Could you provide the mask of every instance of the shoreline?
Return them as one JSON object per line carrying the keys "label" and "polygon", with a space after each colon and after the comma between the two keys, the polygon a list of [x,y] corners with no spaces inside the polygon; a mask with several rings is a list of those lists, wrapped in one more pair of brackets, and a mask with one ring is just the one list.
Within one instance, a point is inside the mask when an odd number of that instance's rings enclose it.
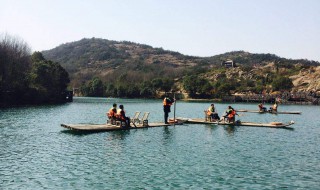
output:
{"label": "shoreline", "polygon": [[[233,99],[229,101],[221,99],[216,98],[214,99],[207,99],[201,98],[203,99],[185,98],[177,99],[177,100],[187,102],[207,102],[226,103],[252,103],[250,104],[258,103],[256,104],[263,102],[260,100],[255,99],[251,100],[240,100],[236,99],[236,100]],[[287,105],[310,105],[319,106],[320,104],[313,104],[312,102],[306,101],[282,101],[278,104]],[[119,97],[91,97],[94,98],[121,98]],[[264,99],[263,103],[266,104],[273,104],[273,102],[265,101]],[[155,100],[162,99],[160,98],[147,98],[146,99]],[[85,98],[85,96],[75,96],[75,98]],[[145,98],[124,98],[127,99],[145,99]]]}

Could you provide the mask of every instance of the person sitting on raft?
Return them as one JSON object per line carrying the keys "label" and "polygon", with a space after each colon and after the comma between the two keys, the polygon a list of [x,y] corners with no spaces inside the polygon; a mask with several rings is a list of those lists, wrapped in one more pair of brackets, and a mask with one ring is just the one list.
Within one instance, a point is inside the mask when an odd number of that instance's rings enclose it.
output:
{"label": "person sitting on raft", "polygon": [[235,123],[235,116],[238,115],[234,109],[234,107],[233,109],[230,105],[229,108],[230,106],[231,110],[228,115],[228,122],[231,123]]}
{"label": "person sitting on raft", "polygon": [[238,115],[234,109],[235,108],[233,108],[230,106],[228,106],[228,108],[220,121],[223,121],[221,120],[225,121],[227,118],[228,123],[234,123],[235,121],[235,115]]}
{"label": "person sitting on raft", "polygon": [[125,127],[130,127],[130,118],[128,117],[126,117],[124,107],[125,106],[121,105],[118,107],[120,108],[117,113],[117,119],[121,121],[124,121],[126,123]]}
{"label": "person sitting on raft", "polygon": [[262,105],[264,104],[261,103],[257,106],[259,107],[259,111],[262,112],[266,112],[267,110],[267,108]]}
{"label": "person sitting on raft", "polygon": [[269,108],[269,112],[277,112],[278,105],[276,101],[273,106]]}
{"label": "person sitting on raft", "polygon": [[117,110],[117,103],[116,105],[114,102],[113,107],[112,106],[106,114],[108,118],[108,119],[112,120],[116,120]]}
{"label": "person sitting on raft", "polygon": [[216,113],[216,110],[214,106],[214,104],[210,104],[212,105],[207,109],[207,114],[210,118],[211,116],[211,121],[213,121],[220,120],[220,116],[219,118],[217,111]]}

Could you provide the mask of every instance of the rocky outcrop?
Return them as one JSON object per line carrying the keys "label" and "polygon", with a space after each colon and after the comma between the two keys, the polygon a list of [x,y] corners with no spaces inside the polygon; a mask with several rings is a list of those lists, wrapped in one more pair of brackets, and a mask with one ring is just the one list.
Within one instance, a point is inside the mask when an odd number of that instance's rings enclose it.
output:
{"label": "rocky outcrop", "polygon": [[291,76],[290,78],[292,79],[294,86],[293,90],[299,92],[316,92],[320,93],[320,66],[316,67],[311,67],[307,69],[302,69],[299,73],[299,74]]}

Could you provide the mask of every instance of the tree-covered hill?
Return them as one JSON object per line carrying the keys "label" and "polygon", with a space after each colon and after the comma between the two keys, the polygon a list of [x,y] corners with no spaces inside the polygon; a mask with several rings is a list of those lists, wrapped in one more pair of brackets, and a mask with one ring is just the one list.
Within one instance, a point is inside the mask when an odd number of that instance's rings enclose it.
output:
{"label": "tree-covered hill", "polygon": [[124,42],[111,41],[103,39],[92,38],[90,39],[83,39],[79,41],[63,44],[51,50],[45,51],[42,52],[45,58],[59,62],[69,73],[72,81],[70,85],[77,86],[82,85],[82,82],[90,80],[95,76],[98,76],[105,81],[112,81],[120,75],[127,72],[133,80],[141,82],[141,78],[148,80],[157,77],[171,77],[181,76],[182,71],[184,68],[196,66],[203,64],[209,64],[207,59],[200,58],[196,57],[186,56],[176,52],[163,50],[162,48],[152,48],[151,46],[124,41]]}
{"label": "tree-covered hill", "polygon": [[[70,87],[79,88],[82,95],[93,96],[143,97],[151,97],[155,96],[157,92],[162,91],[177,90],[185,92],[192,97],[208,97],[221,96],[224,94],[228,94],[233,91],[251,91],[258,92],[264,89],[275,90],[279,90],[279,87],[273,87],[273,85],[281,85],[283,81],[287,82],[286,88],[292,88],[291,81],[286,79],[293,75],[298,74],[299,69],[306,69],[310,67],[320,65],[319,62],[306,60],[293,60],[284,58],[271,54],[257,54],[241,51],[235,51],[209,57],[203,57],[187,56],[180,53],[152,47],[147,45],[124,41],[120,42],[97,38],[85,39],[77,41],[63,44],[53,49],[42,52],[45,58],[51,60],[58,62],[67,70],[71,79]],[[231,60],[238,66],[235,68],[226,68],[222,63],[227,60]],[[268,79],[264,76],[268,74]]]}
{"label": "tree-covered hill", "polygon": [[0,36],[0,107],[5,106],[35,104],[59,103],[66,102],[67,92],[67,86],[69,82],[69,77],[67,71],[60,65],[56,62],[45,59],[40,52],[35,52],[31,54],[31,50],[28,44],[21,39],[7,35],[3,36]]}

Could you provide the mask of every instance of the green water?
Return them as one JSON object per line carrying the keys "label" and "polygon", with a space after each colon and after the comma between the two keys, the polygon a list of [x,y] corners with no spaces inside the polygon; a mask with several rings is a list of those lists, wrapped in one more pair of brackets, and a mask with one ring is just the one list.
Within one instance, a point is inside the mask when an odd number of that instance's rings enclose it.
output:
{"label": "green water", "polygon": [[[179,189],[320,189],[320,110],[320,106],[288,105],[280,105],[279,110],[284,111],[302,111],[302,115],[262,115],[251,113],[241,113],[239,119],[246,121],[265,122],[278,121],[287,122],[295,120],[294,130],[248,127],[234,127],[210,125],[187,125],[109,132],[84,134],[71,132],[60,127],[60,123],[102,123],[106,121],[105,114],[113,102],[124,104],[127,114],[133,116],[135,111],[150,112],[150,122],[163,121],[162,100],[141,100],[90,98],[75,98],[74,102],[62,105],[52,106],[9,108],[0,110],[0,189]],[[203,111],[211,104],[208,102],[178,102],[176,106],[176,115],[182,117],[203,118]],[[237,109],[257,109],[257,104],[232,104]],[[217,104],[216,106],[220,115],[228,104]]]}

